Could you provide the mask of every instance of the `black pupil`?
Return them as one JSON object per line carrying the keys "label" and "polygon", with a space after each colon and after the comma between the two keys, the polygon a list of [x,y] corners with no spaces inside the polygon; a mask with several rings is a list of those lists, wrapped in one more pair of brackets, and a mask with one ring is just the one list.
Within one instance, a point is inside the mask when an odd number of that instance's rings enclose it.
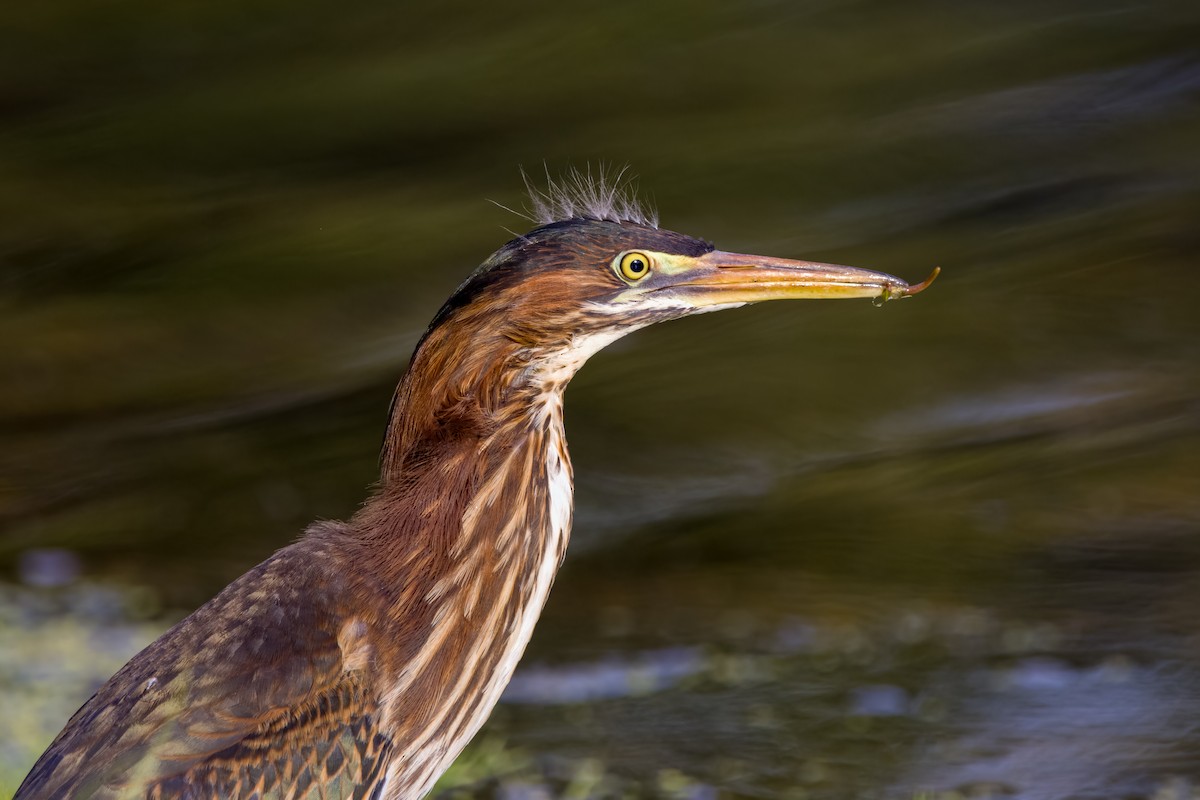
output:
{"label": "black pupil", "polygon": [[635,258],[629,262],[629,270],[633,273],[639,273],[645,270],[645,262],[641,259]]}

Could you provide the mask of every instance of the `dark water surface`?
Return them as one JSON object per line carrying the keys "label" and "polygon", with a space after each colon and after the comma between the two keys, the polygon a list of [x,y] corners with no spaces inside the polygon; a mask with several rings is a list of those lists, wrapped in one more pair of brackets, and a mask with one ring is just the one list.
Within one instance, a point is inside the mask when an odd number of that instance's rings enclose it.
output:
{"label": "dark water surface", "polygon": [[0,795],[11,790],[73,709],[132,652],[317,518],[349,516],[371,482],[390,391],[425,323],[464,275],[526,222],[487,202],[522,206],[518,166],[631,163],[669,226],[729,249],[864,265],[919,280],[937,263],[946,271],[930,292],[905,303],[775,304],[681,321],[640,332],[596,356],[567,392],[567,426],[576,467],[577,513],[573,549],[507,700],[445,786],[475,796],[838,798],[1192,798],[1200,796],[1200,46],[1200,4],[859,2],[540,5],[253,2],[99,4],[72,0],[0,9],[0,575]]}

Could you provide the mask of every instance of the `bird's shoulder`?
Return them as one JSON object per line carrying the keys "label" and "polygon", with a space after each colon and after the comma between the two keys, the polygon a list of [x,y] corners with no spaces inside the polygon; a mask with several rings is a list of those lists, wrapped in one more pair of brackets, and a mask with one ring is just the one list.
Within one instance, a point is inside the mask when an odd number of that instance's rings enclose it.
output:
{"label": "bird's shoulder", "polygon": [[348,604],[350,572],[339,565],[347,557],[339,524],[327,523],[312,527],[306,537],[256,566],[132,659],[85,703],[34,767],[16,798],[215,797],[306,795],[306,786],[336,798],[344,793],[331,791],[341,779],[349,787],[367,785],[385,760],[388,742],[378,729],[378,711],[369,668],[375,656],[371,621],[357,617]]}

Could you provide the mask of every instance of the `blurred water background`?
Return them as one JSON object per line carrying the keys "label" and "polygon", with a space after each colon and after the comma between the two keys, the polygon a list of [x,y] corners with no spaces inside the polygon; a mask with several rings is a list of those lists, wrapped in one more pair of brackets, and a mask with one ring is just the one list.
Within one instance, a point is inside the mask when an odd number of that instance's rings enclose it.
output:
{"label": "blurred water background", "polygon": [[62,0],[0,8],[0,796],[7,796],[72,711],[133,652],[316,518],[351,515],[371,480],[391,389],[424,325],[458,281],[526,222],[494,205],[523,206],[519,169],[630,163],[668,226],[729,249],[863,265],[919,280],[937,263],[946,271],[930,292],[905,303],[775,304],[661,325],[619,342],[584,368],[566,396],[578,491],[575,542],[542,622],[505,703],[441,787],[449,796],[747,798],[1200,798],[1200,3],[1054,0],[552,3]]}

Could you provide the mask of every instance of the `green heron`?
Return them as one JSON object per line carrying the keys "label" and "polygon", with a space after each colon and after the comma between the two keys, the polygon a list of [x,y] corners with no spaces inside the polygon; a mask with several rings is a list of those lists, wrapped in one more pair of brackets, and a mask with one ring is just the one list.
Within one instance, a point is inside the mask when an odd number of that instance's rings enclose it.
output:
{"label": "green heron", "polygon": [[132,659],[78,710],[22,783],[15,800],[110,798],[420,798],[487,719],[525,649],[566,550],[572,518],[572,472],[563,431],[562,396],[567,383],[588,357],[620,337],[656,322],[773,299],[865,297],[888,299],[915,294],[932,280],[913,286],[886,274],[842,266],[722,252],[705,241],[658,228],[657,221],[615,186],[580,181],[533,195],[537,227],[505,244],[471,274],[434,316],[394,394],[377,489],[348,522],[315,522],[301,539],[250,570]]}

